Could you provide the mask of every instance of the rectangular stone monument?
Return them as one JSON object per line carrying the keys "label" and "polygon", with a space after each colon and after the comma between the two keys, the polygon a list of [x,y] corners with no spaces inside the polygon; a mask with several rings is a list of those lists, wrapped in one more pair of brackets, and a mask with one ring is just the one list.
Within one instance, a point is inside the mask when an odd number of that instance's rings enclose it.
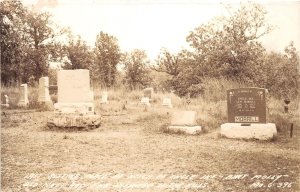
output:
{"label": "rectangular stone monument", "polygon": [[89,74],[89,70],[83,69],[76,70],[62,70],[58,71],[57,77],[58,95],[57,93],[58,98],[58,102],[54,104],[55,112],[62,113],[71,113],[94,114],[94,105],[91,99],[90,81]]}
{"label": "rectangular stone monument", "polygon": [[277,133],[275,124],[271,123],[267,123],[266,116],[266,90],[262,88],[240,88],[238,89],[232,89],[227,91],[227,103],[228,121],[229,122],[221,125],[221,135],[230,138],[254,139],[267,140],[273,138]]}
{"label": "rectangular stone monument", "polygon": [[38,101],[41,102],[46,103],[50,102],[52,103],[49,92],[49,78],[47,77],[41,77],[39,80],[39,92]]}
{"label": "rectangular stone monument", "polygon": [[196,135],[194,134],[198,134],[202,131],[201,126],[197,125],[196,119],[197,117],[197,112],[195,111],[174,111],[172,115],[171,121],[171,125],[167,128],[168,131],[176,133],[182,133]]}
{"label": "rectangular stone monument", "polygon": [[174,107],[172,105],[171,98],[167,97],[163,99],[162,107],[163,106],[165,106],[170,108]]}
{"label": "rectangular stone monument", "polygon": [[29,105],[28,94],[27,84],[21,84],[20,89],[20,93],[21,91],[20,95],[20,99],[18,103],[18,106],[23,107],[27,107]]}
{"label": "rectangular stone monument", "polygon": [[154,92],[154,89],[152,88],[145,88],[143,91],[144,97],[148,97],[149,99],[150,100],[151,100]]}
{"label": "rectangular stone monument", "polygon": [[57,79],[58,91],[58,102],[54,104],[55,112],[54,116],[48,118],[47,126],[52,127],[66,127],[89,128],[96,128],[100,126],[101,120],[101,116],[95,114],[94,109],[93,97],[93,93],[90,89],[90,82],[89,71],[85,69],[80,69],[76,70],[62,70],[58,71]]}

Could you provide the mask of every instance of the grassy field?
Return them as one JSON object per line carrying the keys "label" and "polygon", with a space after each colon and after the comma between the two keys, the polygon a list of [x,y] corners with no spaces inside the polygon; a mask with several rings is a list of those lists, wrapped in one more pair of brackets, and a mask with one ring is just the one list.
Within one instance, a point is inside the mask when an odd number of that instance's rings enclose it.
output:
{"label": "grassy field", "polygon": [[[275,140],[267,142],[253,140],[249,141],[228,139],[219,136],[219,129],[221,124],[227,121],[226,108],[226,96],[224,92],[230,88],[226,82],[224,86],[215,85],[214,92],[208,91],[201,97],[193,99],[189,105],[182,99],[173,94],[161,93],[156,93],[154,97],[152,107],[146,109],[139,104],[142,91],[129,92],[125,89],[113,90],[108,90],[110,103],[106,105],[100,105],[100,89],[94,89],[95,97],[95,108],[97,113],[102,115],[102,123],[100,128],[88,131],[53,129],[46,127],[47,117],[52,115],[53,111],[45,111],[36,104],[37,98],[37,88],[29,88],[29,99],[31,104],[28,109],[21,109],[15,106],[19,97],[17,88],[1,88],[1,94],[2,102],[4,93],[10,96],[11,109],[1,108],[1,191],[7,192],[22,191],[203,191],[208,192],[239,191],[286,191],[293,192],[300,191],[299,180],[300,161],[299,140],[300,134],[299,101],[291,101],[289,114],[283,114],[283,102],[272,97],[268,98],[268,122],[276,123],[278,136]],[[165,133],[164,128],[169,124],[172,111],[177,109],[184,110],[194,110],[198,112],[197,122],[204,128],[204,133],[196,136],[191,136],[180,134]],[[161,106],[162,99],[166,95],[171,96],[174,108],[169,110]],[[291,138],[289,128],[290,123],[294,123],[293,137]],[[208,82],[212,87],[215,82]],[[235,87],[241,86],[236,83]]]}

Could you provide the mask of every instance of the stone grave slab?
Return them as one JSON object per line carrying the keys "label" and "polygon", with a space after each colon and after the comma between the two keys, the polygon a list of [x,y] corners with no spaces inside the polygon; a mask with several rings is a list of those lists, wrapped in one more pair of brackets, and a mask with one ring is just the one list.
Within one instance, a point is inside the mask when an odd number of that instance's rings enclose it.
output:
{"label": "stone grave slab", "polygon": [[201,126],[197,125],[196,119],[197,117],[197,112],[195,111],[174,111],[172,115],[171,121],[171,125],[167,127],[167,131],[175,133],[182,133],[195,135],[200,133],[202,129]]}

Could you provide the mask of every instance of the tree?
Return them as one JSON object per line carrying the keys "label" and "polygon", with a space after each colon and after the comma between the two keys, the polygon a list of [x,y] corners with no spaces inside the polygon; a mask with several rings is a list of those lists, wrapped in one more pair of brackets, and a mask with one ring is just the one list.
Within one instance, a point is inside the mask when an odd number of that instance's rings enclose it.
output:
{"label": "tree", "polygon": [[190,33],[187,40],[194,49],[195,59],[202,71],[205,71],[204,75],[217,77],[222,76],[239,79],[245,81],[253,81],[253,73],[250,71],[255,67],[253,67],[263,55],[265,50],[258,39],[264,35],[268,34],[271,30],[271,25],[266,24],[265,17],[266,12],[262,6],[254,3],[249,3],[247,4],[242,4],[238,10],[234,12],[228,7],[227,9],[230,15],[229,17],[220,17],[205,25],[200,26]]}
{"label": "tree", "polygon": [[97,79],[107,87],[111,87],[115,82],[117,70],[117,67],[116,67],[120,60],[121,55],[119,47],[117,38],[101,31],[97,36],[96,40],[95,49],[95,64],[94,69],[92,72],[94,77]]}
{"label": "tree", "polygon": [[27,65],[27,69],[31,71],[34,76],[37,81],[41,76],[48,75],[49,61],[51,43],[53,43],[53,39],[55,35],[53,30],[51,27],[50,14],[45,12],[43,13],[28,12],[27,18],[26,31],[26,36],[28,47],[26,51],[27,53],[26,61]]}
{"label": "tree", "polygon": [[136,49],[129,53],[125,53],[123,56],[122,60],[125,66],[125,78],[126,82],[132,90],[138,88],[138,86],[144,86],[148,85],[150,81],[149,74],[149,69],[147,66],[149,63],[149,61],[145,52],[146,51]]}
{"label": "tree", "polygon": [[23,61],[24,53],[22,50],[25,46],[24,41],[22,34],[24,29],[25,17],[27,10],[23,6],[21,2],[16,0],[14,1],[7,0],[0,2],[0,24],[1,36],[0,40],[1,52],[1,78],[2,84],[13,84],[16,82],[22,82],[22,75],[24,67]]}
{"label": "tree", "polygon": [[65,64],[63,67],[63,68],[68,69],[89,69],[92,65],[94,60],[93,55],[94,57],[93,53],[87,45],[85,41],[82,40],[80,36],[79,35],[77,39],[70,39],[69,44],[65,47],[67,56],[69,58],[70,62]]}

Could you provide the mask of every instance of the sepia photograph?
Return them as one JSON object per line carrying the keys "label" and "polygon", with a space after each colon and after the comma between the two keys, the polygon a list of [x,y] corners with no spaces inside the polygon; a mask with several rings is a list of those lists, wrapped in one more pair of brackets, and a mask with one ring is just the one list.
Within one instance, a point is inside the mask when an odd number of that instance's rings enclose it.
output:
{"label": "sepia photograph", "polygon": [[5,192],[189,192],[300,192],[300,0],[268,0],[264,1],[222,0],[211,1],[207,0],[0,0],[1,125],[1,186],[0,191]]}

